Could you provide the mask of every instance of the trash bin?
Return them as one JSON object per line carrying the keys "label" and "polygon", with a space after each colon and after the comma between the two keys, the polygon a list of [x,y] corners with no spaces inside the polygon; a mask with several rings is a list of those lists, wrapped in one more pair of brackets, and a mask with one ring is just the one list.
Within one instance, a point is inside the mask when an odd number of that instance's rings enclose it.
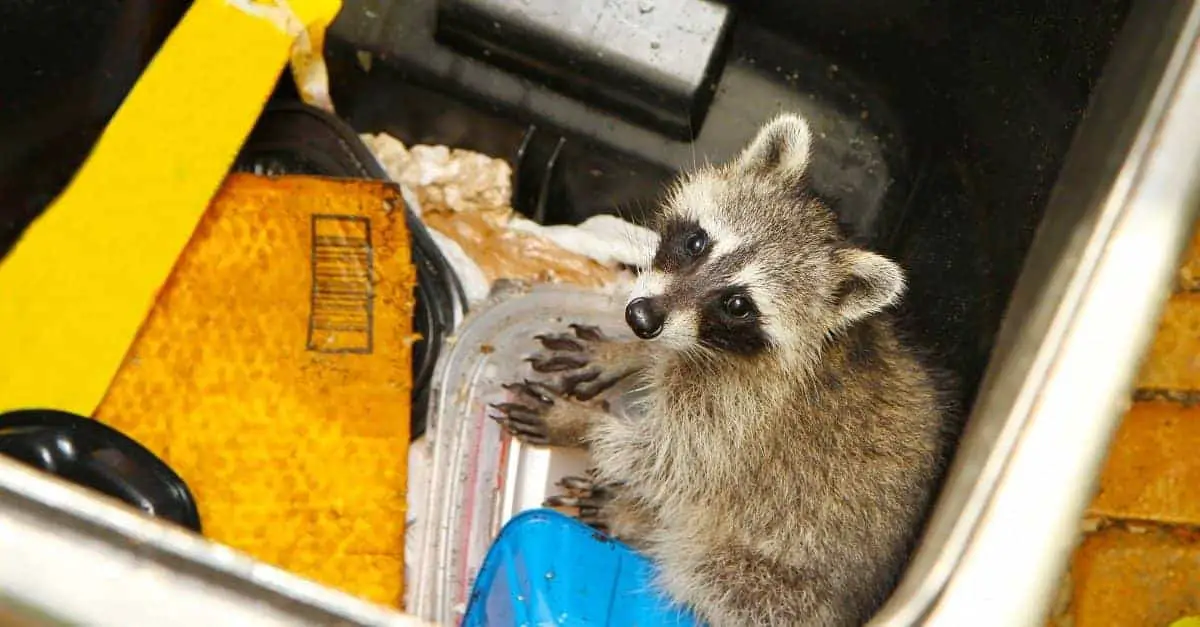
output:
{"label": "trash bin", "polygon": [[[489,0],[353,3],[332,27],[329,49],[335,98],[356,129],[390,133],[406,143],[447,144],[507,158],[514,167],[516,209],[545,223],[576,223],[599,212],[642,218],[675,172],[732,157],[760,124],[781,109],[805,114],[817,132],[811,184],[832,203],[849,235],[901,261],[911,279],[899,321],[958,380],[964,428],[956,461],[908,574],[875,624],[1012,624],[1038,616],[1052,597],[1088,494],[1192,221],[1195,137],[1170,142],[1177,155],[1160,161],[1164,128],[1179,128],[1195,39],[1196,3],[1081,2],[916,0],[897,2],[678,1],[582,3],[572,12],[553,2],[523,2],[521,12]],[[1171,200],[1151,214],[1153,177],[1144,166],[1171,178]],[[697,25],[686,38],[669,33],[682,17]],[[1124,258],[1137,240],[1155,251]],[[1015,478],[1042,477],[1036,486]],[[1038,448],[1057,436],[1054,450]]]}
{"label": "trash bin", "polygon": [[[336,104],[357,131],[387,131],[408,143],[449,144],[509,158],[515,166],[517,209],[547,223],[572,223],[604,211],[641,217],[670,175],[699,163],[726,159],[777,109],[806,113],[818,131],[815,189],[832,200],[850,234],[901,260],[912,277],[903,322],[960,380],[967,428],[939,503],[906,577],[874,625],[1007,625],[1039,622],[1067,556],[1074,530],[1196,212],[1200,141],[1191,130],[1200,95],[1200,2],[1085,2],[909,0],[893,3],[684,1],[608,2],[605,9],[645,23],[650,39],[597,41],[558,34],[503,48],[504,34],[572,23],[562,11],[507,16],[498,2],[348,1],[327,42]],[[183,608],[258,610],[262,624],[399,624],[400,618],[263,566],[0,459],[0,518],[17,531],[3,541],[8,552],[44,547],[46,570],[62,580],[0,570],[0,589],[24,602],[86,616],[79,601],[61,601],[69,573],[102,573],[106,564],[141,565],[115,588],[96,576],[73,590],[106,590],[135,610],[137,598],[175,596]],[[37,99],[1,98],[0,225],[10,241],[47,203],[92,144],[82,130],[107,118],[73,113],[72,133],[51,137],[32,134],[34,102],[67,102],[70,94],[51,81]],[[23,52],[62,46],[42,34],[73,29],[31,18],[33,3],[0,8],[0,30],[24,34],[22,54],[0,54],[4,89],[54,65],[47,56]],[[124,3],[108,2],[74,16],[77,33],[104,31]],[[676,47],[666,15],[703,15],[697,36]],[[645,68],[670,51],[690,51],[660,66],[689,78],[670,88]],[[596,86],[581,85],[570,68],[602,73]],[[558,51],[552,64],[529,63],[531,51]],[[614,53],[629,41],[646,46],[627,58]],[[44,176],[38,166],[57,157],[58,176]],[[95,70],[97,60],[82,53],[70,62]]]}

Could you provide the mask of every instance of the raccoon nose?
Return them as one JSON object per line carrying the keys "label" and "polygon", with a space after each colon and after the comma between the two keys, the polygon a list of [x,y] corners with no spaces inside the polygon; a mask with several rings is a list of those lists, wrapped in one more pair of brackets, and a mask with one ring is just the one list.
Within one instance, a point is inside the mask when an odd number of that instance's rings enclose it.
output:
{"label": "raccoon nose", "polygon": [[651,339],[657,336],[662,330],[666,315],[648,298],[636,298],[628,304],[625,313],[626,322],[636,335],[643,339]]}

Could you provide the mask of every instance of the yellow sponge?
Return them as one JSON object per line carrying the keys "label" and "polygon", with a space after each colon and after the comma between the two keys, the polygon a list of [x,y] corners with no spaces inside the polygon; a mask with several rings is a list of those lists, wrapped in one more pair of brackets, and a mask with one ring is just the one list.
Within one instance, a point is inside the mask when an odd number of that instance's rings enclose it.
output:
{"label": "yellow sponge", "polygon": [[161,456],[195,491],[205,535],[286,569],[379,603],[398,607],[402,600],[406,472],[410,411],[412,319],[414,279],[404,213],[397,189],[387,184],[300,177],[269,179],[235,174],[228,179],[199,224],[97,412],[96,418],[125,432]]}

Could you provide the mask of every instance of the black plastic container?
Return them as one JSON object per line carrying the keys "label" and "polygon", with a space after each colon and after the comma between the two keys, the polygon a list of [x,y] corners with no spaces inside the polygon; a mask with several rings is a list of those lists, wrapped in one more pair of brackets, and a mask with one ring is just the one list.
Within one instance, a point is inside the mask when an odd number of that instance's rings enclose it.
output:
{"label": "black plastic container", "polygon": [[162,460],[135,441],[103,423],[73,414],[55,410],[31,409],[0,414],[0,454],[122,501],[151,516],[169,521],[198,533],[201,529],[200,517],[194,498],[185,482]]}

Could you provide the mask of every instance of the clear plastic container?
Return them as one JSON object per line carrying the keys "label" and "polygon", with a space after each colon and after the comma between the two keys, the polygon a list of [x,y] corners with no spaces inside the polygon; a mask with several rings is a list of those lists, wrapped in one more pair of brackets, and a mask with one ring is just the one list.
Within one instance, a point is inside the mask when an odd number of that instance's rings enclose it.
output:
{"label": "clear plastic container", "polygon": [[[508,520],[521,511],[541,507],[545,497],[558,491],[555,483],[564,476],[583,474],[588,465],[586,452],[525,446],[510,438],[495,421],[488,418],[489,404],[503,402],[509,394],[501,385],[536,376],[525,359],[539,348],[535,335],[566,330],[571,323],[599,326],[610,338],[632,337],[622,318],[625,294],[607,294],[556,285],[524,286],[508,283],[498,284],[489,300],[475,307],[441,355],[433,377],[427,436],[431,438],[433,461],[424,518],[414,542],[418,548],[408,610],[416,615],[448,625],[460,623],[473,582],[493,539]],[[608,392],[614,412],[626,411],[629,388],[618,386]]]}

